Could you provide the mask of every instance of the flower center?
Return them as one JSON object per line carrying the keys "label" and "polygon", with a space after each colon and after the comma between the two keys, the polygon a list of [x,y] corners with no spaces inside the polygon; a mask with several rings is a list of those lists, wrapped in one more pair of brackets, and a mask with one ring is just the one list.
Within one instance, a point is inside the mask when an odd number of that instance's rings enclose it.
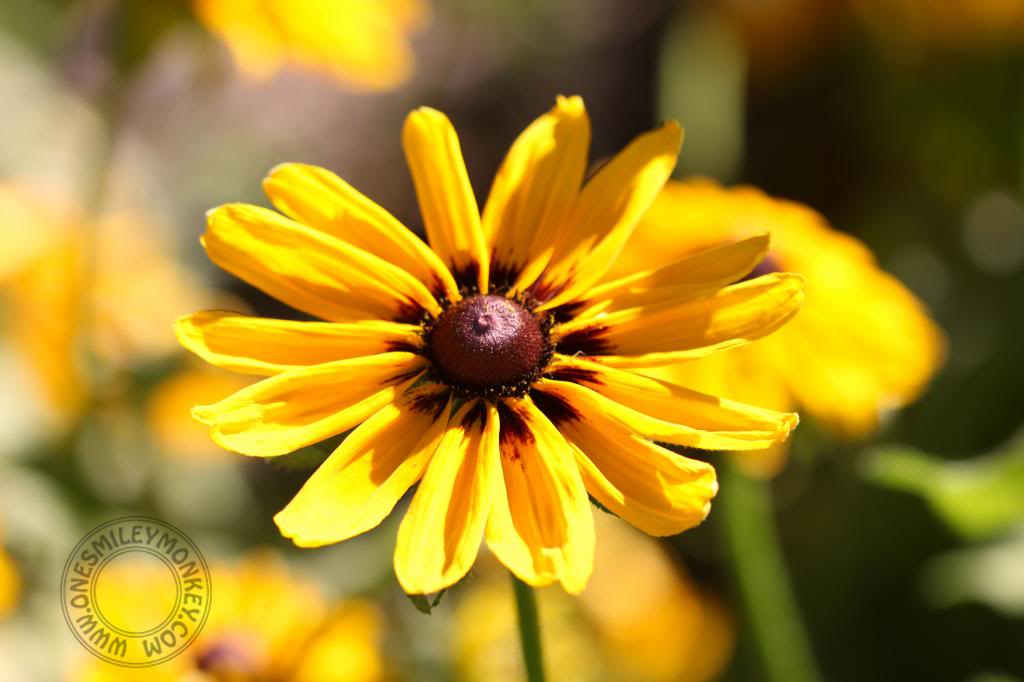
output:
{"label": "flower center", "polygon": [[429,333],[429,354],[438,372],[447,383],[486,395],[493,389],[501,395],[510,395],[526,390],[539,373],[551,352],[545,329],[535,315],[518,303],[502,296],[490,295],[477,295],[456,303],[441,314]]}

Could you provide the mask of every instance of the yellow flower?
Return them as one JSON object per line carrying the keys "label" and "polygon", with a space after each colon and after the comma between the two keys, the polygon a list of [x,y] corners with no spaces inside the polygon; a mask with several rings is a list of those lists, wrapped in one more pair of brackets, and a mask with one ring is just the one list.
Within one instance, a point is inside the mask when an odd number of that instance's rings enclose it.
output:
{"label": "yellow flower", "polygon": [[55,416],[64,421],[77,417],[91,389],[85,345],[108,367],[123,370],[174,351],[174,339],[166,333],[165,320],[210,301],[208,293],[190,273],[177,265],[157,238],[158,229],[148,218],[132,212],[108,214],[96,221],[90,221],[53,191],[16,183],[0,185],[0,205],[4,218],[0,231],[12,247],[0,260],[0,299],[6,307],[6,335],[30,366]]}
{"label": "yellow flower", "polygon": [[[797,203],[774,199],[751,187],[725,189],[709,181],[670,182],[651,208],[611,275],[626,273],[638,263],[657,264],[770,231],[772,248],[755,272],[789,271],[807,277],[807,301],[800,315],[779,332],[746,347],[695,362],[657,370],[657,376],[744,401],[780,410],[802,409],[849,437],[865,435],[875,428],[881,411],[902,406],[916,398],[941,363],[944,352],[944,339],[919,302],[898,280],[881,270],[864,244],[850,236],[833,230],[818,213]],[[783,448],[776,448],[769,458],[742,458],[749,465],[771,474],[782,463]]]}
{"label": "yellow flower", "polygon": [[265,79],[288,65],[319,72],[357,89],[382,90],[394,88],[406,80],[413,70],[414,59],[408,41],[408,34],[420,28],[427,18],[428,8],[423,0],[193,0],[197,15],[207,28],[224,40],[243,72],[254,79]]}
{"label": "yellow flower", "polygon": [[[127,682],[138,680],[177,682],[183,680],[288,680],[292,682],[376,682],[385,678],[385,668],[380,649],[383,632],[382,616],[372,604],[357,599],[335,604],[327,600],[316,584],[298,579],[273,555],[256,553],[236,565],[213,566],[211,580],[213,587],[210,615],[199,637],[177,656],[156,666],[134,669],[101,661],[84,654],[67,677],[72,682]],[[102,596],[104,615],[114,622],[135,624],[159,621],[164,614],[158,603],[167,579],[166,567],[151,561],[128,561],[108,566],[107,583],[114,586]]]}
{"label": "yellow flower", "polygon": [[221,446],[248,455],[272,458],[357,427],[275,519],[283,534],[306,547],[336,543],[376,527],[412,485],[420,484],[398,532],[394,569],[408,593],[436,592],[462,578],[474,562],[482,539],[509,569],[532,586],[559,582],[572,593],[582,590],[593,567],[594,529],[588,494],[615,513],[654,536],[678,533],[703,521],[717,486],[712,466],[665,450],[653,441],[717,450],[763,448],[786,439],[797,418],[708,396],[631,371],[699,357],[761,337],[790,319],[802,301],[802,276],[778,273],[721,289],[750,272],[767,241],[758,238],[595,287],[669,176],[682,141],[675,122],[640,136],[584,183],[590,124],[580,98],[562,98],[516,140],[498,173],[481,218],[454,130],[444,114],[424,107],[408,115],[403,138],[430,245],[425,244],[380,207],[326,170],[297,164],[279,165],[265,181],[265,190],[281,213],[235,203],[211,210],[203,243],[212,261],[286,303],[323,321],[299,322],[253,318],[222,311],[204,312],[177,321],[180,342],[208,361],[237,371],[269,377],[218,402],[192,411]]}
{"label": "yellow flower", "polygon": [[[4,549],[0,543],[0,619],[10,614],[16,608],[20,598],[22,587],[21,576],[13,559]],[[0,542],[4,538],[0,534]]]}
{"label": "yellow flower", "polygon": [[236,375],[210,368],[189,366],[175,373],[159,383],[148,397],[146,412],[147,424],[164,454],[170,457],[196,461],[217,459],[228,454],[211,442],[204,427],[188,417],[189,408],[198,401],[215,400],[219,397],[242,388],[249,383]]}
{"label": "yellow flower", "polygon": [[[650,538],[645,537],[607,514],[597,514],[597,558],[592,579],[578,600],[552,589],[537,592],[546,667],[551,678],[566,682],[604,680],[639,682],[702,682],[717,678],[728,661],[735,635],[731,619],[719,600],[696,583]],[[474,581],[454,600],[454,658],[461,679],[509,682],[523,680],[521,655],[517,641],[516,618],[509,580],[488,562],[474,572]]]}
{"label": "yellow flower", "polygon": [[716,679],[730,658],[735,636],[732,620],[719,599],[692,580],[658,543],[637,533],[617,520],[604,514],[597,516],[600,544],[594,576],[579,603],[599,635],[601,651],[617,672],[612,678],[650,682],[695,682]]}

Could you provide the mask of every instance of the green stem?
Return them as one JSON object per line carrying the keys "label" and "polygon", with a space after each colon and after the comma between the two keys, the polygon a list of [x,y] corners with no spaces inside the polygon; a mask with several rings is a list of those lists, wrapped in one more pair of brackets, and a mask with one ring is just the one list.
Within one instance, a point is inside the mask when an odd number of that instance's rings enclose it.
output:
{"label": "green stem", "polygon": [[718,507],[735,577],[747,619],[754,636],[766,679],[772,682],[815,682],[821,680],[800,616],[790,584],[774,520],[774,508],[768,483],[748,477],[740,472],[730,463],[725,463],[719,470],[722,486]]}
{"label": "green stem", "polygon": [[513,585],[517,610],[520,639],[528,682],[541,682],[545,680],[537,603],[533,589],[513,575],[511,577]]}

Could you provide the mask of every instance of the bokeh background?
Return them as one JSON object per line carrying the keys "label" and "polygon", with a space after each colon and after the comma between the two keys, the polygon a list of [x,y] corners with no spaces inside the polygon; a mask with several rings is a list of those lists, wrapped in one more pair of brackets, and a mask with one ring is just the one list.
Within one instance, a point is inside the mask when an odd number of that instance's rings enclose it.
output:
{"label": "bokeh background", "polygon": [[[1024,203],[1024,3],[1016,0],[557,0],[413,0],[285,2],[272,17],[271,0],[5,0],[0,5],[0,515],[0,680],[217,679],[210,665],[139,674],[97,665],[73,640],[60,615],[56,588],[67,553],[88,529],[118,515],[149,514],[181,526],[203,549],[229,595],[206,645],[228,630],[249,643],[257,679],[521,680],[509,580],[485,559],[426,616],[401,593],[389,568],[397,515],[366,537],[316,551],[294,550],[270,521],[325,454],[315,448],[270,463],[219,452],[187,415],[190,405],[219,398],[242,384],[185,356],[174,341],[170,323],[178,315],[213,306],[287,317],[291,312],[211,266],[198,244],[206,209],[231,200],[261,203],[260,178],[279,161],[301,161],[329,167],[416,230],[422,227],[400,145],[401,120],[423,103],[445,111],[457,127],[474,187],[482,199],[509,143],[560,94],[582,94],[593,119],[593,160],[605,158],[663,118],[678,118],[687,129],[678,177],[709,176],[726,184],[747,183],[818,209],[837,228],[865,240],[883,265],[921,298],[948,337],[946,364],[917,403],[886,417],[877,436],[844,441],[807,418],[796,433],[787,467],[768,484],[796,603],[823,679],[1001,682],[1024,679]],[[718,514],[679,538],[656,543],[602,513],[597,574],[582,599],[570,599],[553,587],[541,592],[542,615],[552,680],[766,680],[764,656],[737,588]],[[307,47],[290,49],[282,34]]]}

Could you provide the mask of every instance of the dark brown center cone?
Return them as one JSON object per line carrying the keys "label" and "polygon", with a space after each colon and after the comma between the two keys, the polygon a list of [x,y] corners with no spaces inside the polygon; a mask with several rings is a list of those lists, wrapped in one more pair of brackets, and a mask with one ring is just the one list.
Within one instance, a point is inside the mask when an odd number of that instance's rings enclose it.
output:
{"label": "dark brown center cone", "polygon": [[431,358],[444,378],[452,383],[475,388],[487,388],[514,384],[534,373],[545,352],[546,346],[545,336],[535,316],[519,304],[502,296],[479,295],[461,301],[442,313],[433,328],[430,339]]}

